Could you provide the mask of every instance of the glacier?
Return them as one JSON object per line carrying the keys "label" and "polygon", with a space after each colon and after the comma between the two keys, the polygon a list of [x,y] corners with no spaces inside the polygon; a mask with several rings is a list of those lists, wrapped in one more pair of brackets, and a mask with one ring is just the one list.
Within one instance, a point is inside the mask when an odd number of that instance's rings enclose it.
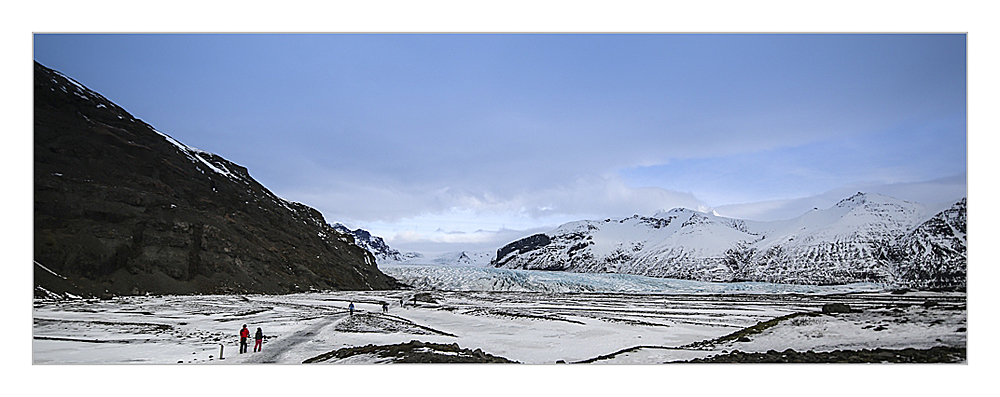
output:
{"label": "glacier", "polygon": [[826,286],[756,282],[711,282],[651,277],[627,274],[576,273],[532,270],[506,269],[474,266],[460,266],[380,264],[378,270],[418,290],[458,291],[467,292],[532,292],[555,293],[628,293],[651,294],[835,294],[884,291],[886,285],[868,282]]}

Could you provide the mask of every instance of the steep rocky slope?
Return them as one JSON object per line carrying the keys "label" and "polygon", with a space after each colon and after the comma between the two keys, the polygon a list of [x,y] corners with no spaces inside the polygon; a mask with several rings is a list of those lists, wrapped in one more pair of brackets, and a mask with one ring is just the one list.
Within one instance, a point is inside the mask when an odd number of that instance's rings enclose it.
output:
{"label": "steep rocky slope", "polygon": [[875,194],[858,193],[825,210],[816,209],[790,221],[760,222],[728,218],[686,209],[675,209],[648,217],[638,216],[617,220],[571,222],[547,233],[527,237],[500,248],[492,264],[496,267],[508,268],[618,273],[708,281],[755,281],[806,284],[839,284],[864,281],[882,282],[924,288],[965,285],[965,199],[946,210]]}
{"label": "steep rocky slope", "polygon": [[353,238],[332,228],[317,210],[276,196],[250,176],[246,169],[215,154],[191,148],[159,132],[94,91],[57,72],[35,63],[34,92],[34,253],[36,293],[72,293],[76,295],[234,293],[285,293],[315,289],[390,289],[400,285],[378,270],[371,254],[353,243]]}
{"label": "steep rocky slope", "polygon": [[386,261],[401,261],[405,259],[407,255],[389,247],[381,237],[373,235],[366,230],[360,228],[352,230],[340,223],[336,223],[332,225],[334,229],[342,233],[352,235],[356,244],[364,248],[374,256],[379,262]]}
{"label": "steep rocky slope", "polygon": [[888,265],[887,270],[891,279],[902,285],[920,288],[930,288],[955,285],[965,285],[967,267],[966,198],[924,222],[893,244],[888,244],[879,257]]}

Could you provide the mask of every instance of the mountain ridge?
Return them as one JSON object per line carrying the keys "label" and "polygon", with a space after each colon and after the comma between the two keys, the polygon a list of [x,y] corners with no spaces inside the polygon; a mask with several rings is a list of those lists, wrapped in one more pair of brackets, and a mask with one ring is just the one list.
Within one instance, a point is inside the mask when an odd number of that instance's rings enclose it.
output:
{"label": "mountain ridge", "polygon": [[[549,232],[526,237],[501,247],[490,265],[500,268],[554,270],[593,273],[620,273],[704,281],[754,281],[801,284],[841,284],[870,281],[925,288],[965,285],[965,199],[940,212],[937,205],[924,205],[882,195],[858,193],[824,210],[813,210],[793,219],[767,222],[737,219],[681,208],[658,212],[650,217],[635,215],[624,219],[589,220],[566,223]],[[937,247],[921,244],[932,235],[942,241]],[[946,212],[950,215],[936,221],[937,227],[920,227]],[[945,233],[950,230],[961,230],[961,240]]]}
{"label": "mountain ridge", "polygon": [[345,234],[349,234],[353,236],[356,244],[367,250],[379,261],[402,261],[409,257],[413,257],[414,253],[403,253],[388,246],[382,237],[373,235],[369,231],[359,228],[353,230],[339,222],[332,225],[333,228]]}

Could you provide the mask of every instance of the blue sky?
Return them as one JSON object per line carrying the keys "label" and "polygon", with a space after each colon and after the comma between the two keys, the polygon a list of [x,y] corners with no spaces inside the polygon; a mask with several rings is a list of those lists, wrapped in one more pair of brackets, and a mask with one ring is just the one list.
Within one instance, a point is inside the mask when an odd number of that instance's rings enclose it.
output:
{"label": "blue sky", "polygon": [[925,202],[948,201],[966,195],[966,35],[683,35],[679,34],[545,35],[525,34],[503,35],[55,35],[35,34],[34,59],[72,77],[174,138],[247,167],[255,178],[280,196],[318,208],[330,222],[338,221],[383,235],[393,247],[416,250],[492,249],[528,233],[550,229],[564,221],[646,214],[675,207],[716,208],[721,214],[756,219],[790,218],[800,214],[801,203],[835,204],[832,193],[848,189],[890,192],[903,199]]}

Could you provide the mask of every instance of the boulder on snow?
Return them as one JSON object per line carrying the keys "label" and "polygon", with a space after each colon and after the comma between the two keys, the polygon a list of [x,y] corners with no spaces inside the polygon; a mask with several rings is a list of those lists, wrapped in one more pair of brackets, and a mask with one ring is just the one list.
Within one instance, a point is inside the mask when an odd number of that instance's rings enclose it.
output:
{"label": "boulder on snow", "polygon": [[848,305],[843,303],[829,303],[823,305],[822,309],[822,313],[826,314],[843,313],[850,313],[854,311]]}
{"label": "boulder on snow", "polygon": [[424,292],[420,292],[422,293],[417,293],[413,296],[412,300],[415,302],[420,301],[428,303],[437,303],[437,299],[430,293]]}

